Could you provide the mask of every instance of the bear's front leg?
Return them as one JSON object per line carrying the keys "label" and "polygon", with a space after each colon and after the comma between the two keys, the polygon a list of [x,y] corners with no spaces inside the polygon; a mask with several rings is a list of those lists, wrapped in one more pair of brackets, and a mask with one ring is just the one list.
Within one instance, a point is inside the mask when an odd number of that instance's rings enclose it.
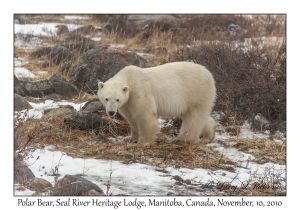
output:
{"label": "bear's front leg", "polygon": [[138,142],[138,133],[136,129],[137,128],[135,128],[131,125],[130,124],[131,130],[131,135],[124,137],[123,141],[125,142],[136,143]]}
{"label": "bear's front leg", "polygon": [[158,121],[156,115],[157,114],[145,114],[145,112],[143,118],[139,120],[138,124],[139,138],[137,145],[140,146],[151,146],[156,144],[155,139],[155,135],[158,129]]}
{"label": "bear's front leg", "polygon": [[125,118],[129,125],[131,130],[131,134],[123,139],[124,142],[136,143],[137,142],[139,137],[138,134],[138,128],[137,123],[133,120],[132,115],[128,109],[124,107],[123,106],[120,110],[121,115]]}

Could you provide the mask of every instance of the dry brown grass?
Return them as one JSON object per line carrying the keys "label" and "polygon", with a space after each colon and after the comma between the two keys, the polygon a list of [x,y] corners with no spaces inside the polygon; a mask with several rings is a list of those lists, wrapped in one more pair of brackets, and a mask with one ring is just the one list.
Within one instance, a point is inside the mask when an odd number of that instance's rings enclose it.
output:
{"label": "dry brown grass", "polygon": [[102,128],[101,131],[82,131],[75,129],[71,129],[63,123],[63,119],[58,119],[55,121],[51,121],[51,127],[44,127],[41,122],[45,120],[42,119],[34,122],[26,122],[18,127],[15,133],[15,139],[18,141],[19,149],[27,146],[37,148],[46,144],[50,144],[65,152],[73,157],[78,157],[103,159],[118,160],[126,161],[128,159],[124,155],[120,155],[120,152],[126,151],[134,155],[138,162],[162,168],[169,166],[192,168],[208,168],[213,170],[222,169],[232,171],[235,164],[231,161],[217,152],[214,151],[210,148],[200,144],[185,144],[179,145],[164,142],[164,139],[158,139],[158,144],[149,148],[144,148],[138,147],[133,143],[127,143],[109,140],[108,142],[96,142],[99,132],[106,137],[117,137],[121,135],[126,136],[129,131],[129,125],[124,121],[115,119],[110,121],[108,128]]}
{"label": "dry brown grass", "polygon": [[253,155],[256,159],[252,161],[259,163],[257,164],[263,164],[269,162],[276,163],[281,165],[285,165],[286,163],[286,142],[284,141],[281,143],[275,142],[275,141],[271,139],[261,138],[251,139],[235,138],[231,138],[224,141],[218,141],[226,147],[232,147],[236,148],[240,151]]}

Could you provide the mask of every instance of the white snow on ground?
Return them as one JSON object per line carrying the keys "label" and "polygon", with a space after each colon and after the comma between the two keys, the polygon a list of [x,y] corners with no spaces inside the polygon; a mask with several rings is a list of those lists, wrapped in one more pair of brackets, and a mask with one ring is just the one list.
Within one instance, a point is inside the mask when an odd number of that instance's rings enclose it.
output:
{"label": "white snow on ground", "polygon": [[[63,24],[61,23],[40,23],[38,24],[14,24],[14,34],[27,34],[37,36],[51,36],[56,35],[56,30],[55,26]],[[77,29],[77,28],[82,26],[83,25],[68,24],[64,24],[69,28],[69,32],[70,31]]]}
{"label": "white snow on ground", "polygon": [[36,76],[36,75],[27,69],[22,67],[15,67],[14,70],[14,74],[15,74],[17,78],[35,78]]}
{"label": "white snow on ground", "polygon": [[[72,175],[83,174],[86,179],[98,185],[105,193],[107,189],[106,184],[109,182],[111,186],[109,193],[116,195],[120,194],[133,195],[165,195],[170,192],[177,193],[180,187],[175,185],[175,180],[171,177],[177,175],[185,179],[190,179],[192,183],[205,184],[223,182],[230,183],[234,186],[239,186],[249,182],[250,178],[252,179],[250,184],[256,181],[265,180],[268,178],[268,173],[277,174],[284,179],[285,177],[285,166],[271,163],[267,163],[262,165],[250,162],[247,166],[244,163],[241,167],[237,167],[234,172],[230,172],[222,170],[211,171],[206,169],[198,168],[192,169],[167,167],[168,174],[156,171],[154,167],[138,163],[127,165],[117,161],[94,159],[73,158],[60,151],[58,151],[51,145],[44,148],[46,149],[36,149],[27,161],[30,168],[36,177],[42,178],[48,180],[53,186],[55,182],[54,176],[51,176],[56,166],[58,166],[59,179],[63,178],[66,174]],[[229,150],[234,160],[237,160],[244,155],[237,151]],[[15,190],[15,195],[29,195],[31,191],[23,191]],[[242,158],[246,160],[248,155]],[[283,181],[283,186],[286,185]]]}
{"label": "white snow on ground", "polygon": [[96,42],[101,41],[102,37],[98,36],[91,38],[90,39]]}
{"label": "white snow on ground", "polygon": [[78,16],[69,15],[65,15],[64,18],[64,19],[73,20],[79,20],[90,19],[90,17]]}
{"label": "white snow on ground", "polygon": [[33,108],[34,109],[24,110],[21,111],[17,114],[19,118],[32,119],[39,119],[43,116],[44,112],[44,110],[55,108],[59,108],[62,105],[69,105],[74,106],[72,107],[78,111],[81,109],[81,108],[86,102],[78,104],[66,101],[62,101],[56,102],[52,100],[45,100],[45,102],[41,103],[37,103],[29,102],[29,103]]}

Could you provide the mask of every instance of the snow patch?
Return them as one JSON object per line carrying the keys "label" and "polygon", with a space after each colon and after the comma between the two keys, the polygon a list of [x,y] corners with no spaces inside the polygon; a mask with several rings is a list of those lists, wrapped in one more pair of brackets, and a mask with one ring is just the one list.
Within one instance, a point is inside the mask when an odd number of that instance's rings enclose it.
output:
{"label": "snow patch", "polygon": [[25,68],[21,67],[15,67],[14,70],[14,74],[15,74],[17,78],[34,78],[37,76],[29,70]]}

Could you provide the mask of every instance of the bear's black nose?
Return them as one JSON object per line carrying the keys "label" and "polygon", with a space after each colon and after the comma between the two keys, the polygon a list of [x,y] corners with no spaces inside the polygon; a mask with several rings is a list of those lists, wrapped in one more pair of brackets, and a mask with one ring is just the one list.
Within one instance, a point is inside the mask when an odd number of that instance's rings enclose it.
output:
{"label": "bear's black nose", "polygon": [[115,112],[114,111],[110,111],[107,113],[111,116],[114,116]]}

